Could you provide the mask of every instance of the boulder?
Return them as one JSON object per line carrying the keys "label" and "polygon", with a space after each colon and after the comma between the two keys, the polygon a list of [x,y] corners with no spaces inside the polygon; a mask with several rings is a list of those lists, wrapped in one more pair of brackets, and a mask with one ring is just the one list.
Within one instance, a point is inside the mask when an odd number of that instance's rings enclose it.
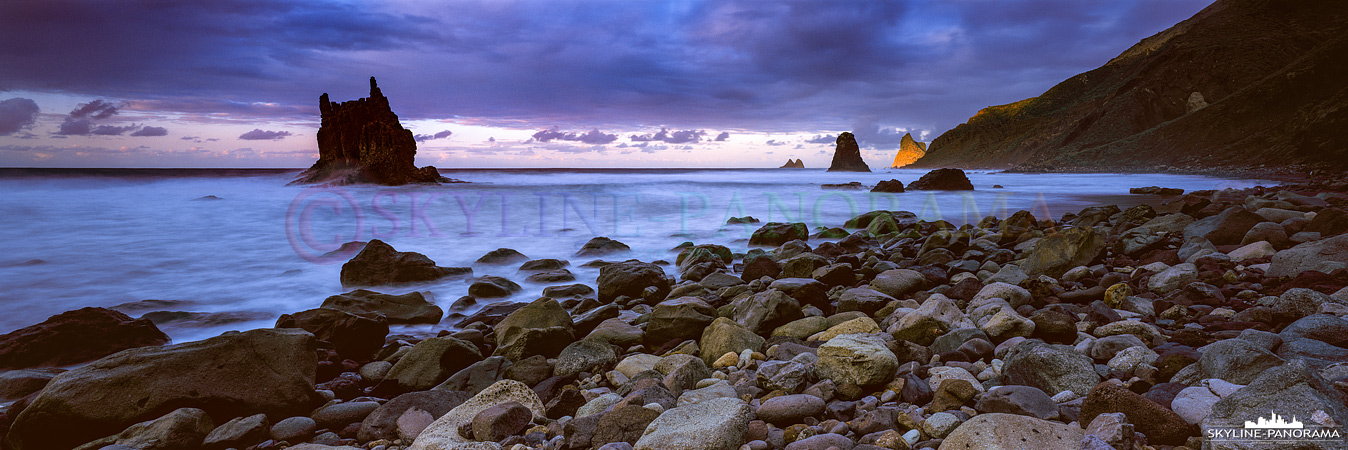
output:
{"label": "boulder", "polygon": [[1186,286],[1192,282],[1196,281],[1198,273],[1197,267],[1191,263],[1181,263],[1166,269],[1151,276],[1147,283],[1147,288],[1154,293],[1163,295],[1179,289]]}
{"label": "boulder", "polygon": [[749,245],[760,246],[780,246],[788,242],[796,240],[807,241],[809,237],[808,229],[805,223],[791,223],[769,222],[753,232],[750,238]]}
{"label": "boulder", "polygon": [[526,262],[529,258],[516,250],[508,248],[498,248],[487,253],[474,262],[475,264],[488,265],[508,265]]}
{"label": "boulder", "polygon": [[1331,238],[1303,243],[1286,250],[1279,251],[1273,257],[1269,268],[1265,274],[1270,277],[1293,277],[1303,272],[1310,271],[1318,271],[1324,273],[1329,273],[1336,269],[1348,267],[1348,235],[1340,235]]}
{"label": "boulder", "polygon": [[214,423],[205,411],[195,408],[179,408],[159,418],[133,425],[115,436],[113,440],[113,445],[140,450],[179,450],[199,447],[204,439],[214,428]]}
{"label": "boulder", "polygon": [[497,346],[493,354],[517,361],[536,354],[551,357],[555,356],[574,339],[573,323],[570,316],[555,299],[543,297],[510,314],[495,327],[496,342]]}
{"label": "boulder", "polygon": [[541,420],[544,416],[544,406],[536,393],[525,384],[512,380],[500,380],[441,416],[424,429],[416,438],[407,450],[436,450],[452,448],[460,448],[458,444],[465,444],[473,441],[468,437],[460,435],[459,431],[465,424],[469,424],[483,411],[494,406],[509,402],[515,402],[528,409],[531,414],[531,420]]}
{"label": "boulder", "polygon": [[326,92],[319,97],[321,124],[317,134],[319,159],[296,179],[293,183],[322,183],[339,185],[365,183],[392,185],[419,183],[455,182],[440,175],[434,166],[417,168],[414,163],[416,152],[416,141],[412,132],[402,127],[397,116],[390,108],[389,100],[376,85],[375,77],[370,77],[370,97],[346,102],[330,102]]}
{"label": "boulder", "polygon": [[612,412],[605,414],[600,418],[591,442],[595,444],[609,443],[603,447],[596,447],[612,449],[611,444],[616,443],[627,444],[621,448],[628,449],[641,438],[644,432],[651,422],[661,415],[660,411],[637,405],[622,405],[614,408]]}
{"label": "boulder", "polygon": [[411,410],[421,411],[438,418],[469,399],[470,395],[463,392],[440,390],[429,390],[401,394],[385,403],[365,417],[361,424],[357,436],[360,441],[365,442],[382,439],[391,440],[399,439],[398,419]]}
{"label": "boulder", "polygon": [[582,372],[595,373],[601,373],[616,364],[618,355],[611,344],[605,341],[594,339],[581,339],[566,346],[557,357],[554,372],[554,376],[572,377]]}
{"label": "boulder", "polygon": [[1097,385],[1090,391],[1080,409],[1080,423],[1089,423],[1097,416],[1104,413],[1124,413],[1137,431],[1147,436],[1149,442],[1167,445],[1183,445],[1189,437],[1197,435],[1197,429],[1176,413],[1118,384],[1106,382]]}
{"label": "boulder", "polygon": [[265,414],[256,414],[251,416],[237,417],[211,430],[204,438],[201,444],[202,450],[224,450],[230,448],[244,448],[255,443],[268,439],[269,435],[270,423]]}
{"label": "boulder", "polygon": [[410,391],[419,391],[429,389],[439,384],[455,373],[482,359],[479,349],[470,342],[447,336],[426,339],[416,344],[394,364],[377,387],[376,391],[396,393]]}
{"label": "boulder", "polygon": [[521,291],[522,287],[507,278],[487,275],[478,278],[469,286],[468,293],[470,297],[477,298],[496,298],[507,297]]}
{"label": "boulder", "polygon": [[624,243],[605,237],[594,237],[585,243],[581,249],[576,252],[575,256],[592,257],[597,257],[628,252],[632,249]]}
{"label": "boulder", "polygon": [[750,420],[754,417],[752,409],[743,401],[735,398],[717,398],[677,407],[666,411],[649,424],[635,445],[633,450],[738,450],[745,442],[745,435]]}
{"label": "boulder", "polygon": [[120,312],[103,308],[83,308],[55,315],[41,323],[17,330],[0,337],[0,369],[16,369],[66,366],[91,361],[126,349],[149,346],[158,346],[169,342],[169,338],[147,319],[133,319]]}
{"label": "boulder", "polygon": [[993,388],[980,398],[975,406],[976,410],[983,413],[1004,413],[1031,416],[1041,419],[1050,420],[1057,418],[1059,414],[1058,405],[1043,391],[1034,387],[1014,385],[1007,385]]}
{"label": "boulder", "polygon": [[502,440],[521,431],[530,424],[533,414],[530,409],[515,401],[509,401],[490,406],[477,413],[469,423],[473,440],[493,442]]}
{"label": "boulder", "polygon": [[916,180],[907,187],[911,190],[975,190],[972,184],[969,180],[963,170],[951,168],[934,169]]}
{"label": "boulder", "polygon": [[456,372],[433,389],[465,392],[470,395],[474,395],[504,377],[505,371],[512,366],[511,362],[502,356],[492,356],[476,362]]}
{"label": "boulder", "polygon": [[675,339],[694,339],[700,336],[703,331],[718,315],[716,309],[696,297],[683,297],[675,299],[666,300],[656,305],[652,310],[645,332],[645,342],[657,346]]}
{"label": "boulder", "polygon": [[331,343],[333,348],[343,357],[361,361],[367,360],[384,345],[384,339],[389,333],[388,322],[383,315],[362,316],[334,309],[316,308],[291,314],[282,314],[275,324],[276,328],[299,328],[311,333],[320,340]]}
{"label": "boulder", "polygon": [[[1308,428],[1330,426],[1341,427],[1348,422],[1348,399],[1341,390],[1337,389],[1308,364],[1302,361],[1292,361],[1286,364],[1269,370],[1261,374],[1248,385],[1233,392],[1213,404],[1211,413],[1201,422],[1204,433],[1213,428],[1243,427],[1245,421],[1254,421],[1273,413],[1285,417],[1296,417]],[[1339,441],[1303,445],[1298,448],[1339,448]]]}
{"label": "boulder", "polygon": [[872,288],[853,288],[844,291],[838,301],[836,311],[839,313],[853,311],[859,311],[869,315],[873,315],[891,302],[897,299]]}
{"label": "boulder", "polygon": [[11,448],[27,450],[67,449],[100,437],[120,432],[132,424],[157,417],[167,411],[184,407],[195,407],[221,419],[263,413],[276,417],[305,414],[324,400],[313,388],[317,361],[317,342],[313,335],[301,330],[283,329],[260,329],[240,333],[233,332],[205,340],[160,347],[144,347],[123,351],[62,374],[51,381],[16,418],[4,442]]}
{"label": "boulder", "polygon": [[1013,347],[1004,359],[1003,373],[1006,384],[1021,385],[1034,387],[1046,392],[1058,393],[1064,391],[1071,391],[1079,396],[1086,395],[1100,380],[1094,369],[1093,361],[1088,357],[1074,351],[1073,347],[1065,345],[1047,344],[1039,341],[1027,340]]}
{"label": "boulder", "polygon": [[1020,450],[1025,449],[1048,450],[1077,450],[1085,432],[1079,427],[1050,421],[1028,416],[1002,413],[980,414],[961,424],[942,440],[938,450]]}
{"label": "boulder", "polygon": [[603,303],[610,303],[620,296],[639,298],[652,302],[663,300],[670,293],[672,282],[665,273],[663,268],[654,264],[631,260],[624,262],[606,265],[600,269],[600,274],[597,279],[598,293],[598,300]]}
{"label": "boulder", "polygon": [[892,297],[899,298],[918,290],[922,289],[928,285],[928,281],[922,273],[909,269],[891,269],[878,274],[869,284],[871,288],[881,293]]}
{"label": "boulder", "polygon": [[776,289],[769,289],[747,297],[743,297],[733,302],[733,320],[754,333],[766,335],[778,327],[802,317],[801,306],[797,300]]}
{"label": "boulder", "polygon": [[1201,237],[1217,245],[1233,245],[1240,244],[1247,232],[1257,224],[1264,221],[1264,218],[1242,207],[1231,207],[1216,215],[1201,219],[1194,222],[1184,228],[1184,238]]}
{"label": "boulder", "polygon": [[973,328],[977,326],[959,308],[953,301],[941,294],[933,294],[916,310],[906,313],[890,326],[887,331],[896,339],[911,341],[920,345],[929,345],[938,337],[951,330],[962,328]]}
{"label": "boulder", "polygon": [[878,335],[860,334],[843,334],[829,340],[819,347],[817,352],[818,358],[815,369],[817,376],[831,380],[837,385],[851,384],[864,387],[882,384],[891,381],[899,364],[897,358]]}
{"label": "boulder", "polygon": [[1078,266],[1088,266],[1105,248],[1107,240],[1092,228],[1072,228],[1065,231],[1047,236],[1039,240],[1030,251],[1024,263],[1019,266],[1029,276],[1047,275],[1055,278],[1060,277],[1068,270]]}
{"label": "boulder", "polygon": [[411,292],[400,295],[392,295],[359,289],[353,291],[328,297],[319,307],[338,310],[358,315],[378,314],[384,316],[389,324],[438,324],[443,315],[443,309],[427,300],[421,292]]}
{"label": "boulder", "polygon": [[881,181],[869,192],[886,193],[902,193],[906,191],[903,183],[895,178],[890,180]]}
{"label": "boulder", "polygon": [[702,333],[699,342],[702,359],[709,366],[719,357],[729,352],[738,354],[747,349],[756,352],[761,351],[765,340],[752,330],[732,320],[722,317],[717,317]]}
{"label": "boulder", "polygon": [[343,265],[340,278],[343,286],[372,286],[427,282],[449,277],[472,275],[472,269],[464,267],[444,267],[436,266],[434,261],[422,254],[413,252],[398,252],[391,246],[377,239],[372,239],[357,255]]}
{"label": "boulder", "polygon": [[849,132],[841,132],[835,141],[836,145],[835,152],[830,166],[828,170],[830,172],[840,171],[857,172],[870,172],[869,168],[861,156],[859,147],[853,134]]}
{"label": "boulder", "polygon": [[1247,384],[1268,369],[1283,364],[1283,360],[1272,352],[1249,341],[1242,339],[1225,339],[1209,345],[1203,352],[1199,361],[1201,378],[1215,378],[1237,384]]}
{"label": "boulder", "polygon": [[26,369],[12,370],[0,372],[0,402],[7,402],[25,397],[40,390],[48,384],[52,378],[66,370],[63,369],[47,368],[49,369]]}

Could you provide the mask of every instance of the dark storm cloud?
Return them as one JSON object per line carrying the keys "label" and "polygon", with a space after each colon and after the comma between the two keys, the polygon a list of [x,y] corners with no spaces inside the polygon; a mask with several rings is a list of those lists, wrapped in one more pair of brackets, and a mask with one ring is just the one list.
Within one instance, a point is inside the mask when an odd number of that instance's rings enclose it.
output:
{"label": "dark storm cloud", "polygon": [[897,149],[899,146],[904,133],[900,132],[893,128],[883,128],[873,121],[860,121],[854,125],[852,131],[858,143],[859,147],[873,149]]}
{"label": "dark storm cloud", "polygon": [[147,126],[130,134],[130,136],[137,137],[151,137],[166,136],[168,132],[168,129],[161,127]]}
{"label": "dark storm cloud", "polygon": [[580,142],[593,145],[603,145],[611,143],[618,139],[617,135],[613,134],[604,133],[596,129],[580,134],[561,131],[556,127],[546,130],[541,130],[532,135],[532,140],[545,143],[554,140]]}
{"label": "dark storm cloud", "polygon": [[418,135],[414,136],[414,140],[418,142],[424,142],[429,140],[446,138],[451,136],[453,132],[449,130],[438,132],[432,135]]}
{"label": "dark storm cloud", "polygon": [[239,136],[238,139],[245,140],[279,140],[292,135],[292,133],[288,131],[274,131],[255,129]]}
{"label": "dark storm cloud", "polygon": [[729,132],[721,132],[721,133],[717,135],[714,139],[714,141],[721,142],[721,141],[725,141],[729,138],[730,134]]}
{"label": "dark storm cloud", "polygon": [[814,144],[836,144],[837,135],[817,135],[812,138],[806,139],[804,142]]}
{"label": "dark storm cloud", "polygon": [[35,121],[40,111],[38,106],[32,99],[20,98],[16,98],[18,97],[0,101],[0,135],[9,135],[31,126]]}
{"label": "dark storm cloud", "polygon": [[630,140],[638,142],[662,142],[674,144],[693,143],[698,143],[707,133],[702,130],[681,130],[672,132],[663,128],[658,132],[653,134],[639,135],[631,135]]}
{"label": "dark storm cloud", "polygon": [[338,101],[366,96],[365,79],[374,74],[403,119],[473,118],[485,124],[627,127],[656,122],[680,129],[731,127],[767,131],[843,129],[866,117],[883,126],[941,132],[985,107],[1034,96],[1071,75],[1099,66],[1134,43],[1194,14],[1211,0],[868,2],[767,2],[756,0],[697,0],[685,3],[616,1],[361,3],[243,0],[205,2],[0,2],[0,79],[13,89],[132,99],[124,108],[228,114],[257,119],[314,120],[318,95],[327,91]]}
{"label": "dark storm cloud", "polygon": [[100,125],[90,130],[90,134],[104,136],[120,136],[127,132],[139,128],[139,125],[133,125],[124,126]]}
{"label": "dark storm cloud", "polygon": [[75,109],[71,111],[70,117],[77,118],[104,119],[111,117],[119,113],[117,108],[114,104],[98,99],[91,102],[78,105]]}
{"label": "dark storm cloud", "polygon": [[74,135],[89,135],[93,128],[92,121],[87,119],[77,119],[70,117],[66,117],[56,133],[58,135],[63,135],[67,136]]}

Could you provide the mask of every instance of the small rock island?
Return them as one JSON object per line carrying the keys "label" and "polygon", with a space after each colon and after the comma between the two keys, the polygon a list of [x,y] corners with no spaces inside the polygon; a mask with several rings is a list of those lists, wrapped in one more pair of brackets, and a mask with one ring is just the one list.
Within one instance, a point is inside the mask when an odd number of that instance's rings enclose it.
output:
{"label": "small rock island", "polygon": [[861,172],[870,172],[870,169],[861,156],[858,144],[853,134],[849,132],[844,132],[837,136],[835,153],[828,172],[840,171]]}

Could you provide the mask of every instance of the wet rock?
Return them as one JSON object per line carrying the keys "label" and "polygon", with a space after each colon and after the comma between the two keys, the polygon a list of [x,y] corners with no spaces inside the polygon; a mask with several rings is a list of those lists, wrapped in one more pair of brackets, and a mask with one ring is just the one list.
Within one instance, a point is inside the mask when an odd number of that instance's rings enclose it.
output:
{"label": "wet rock", "polygon": [[519,267],[519,271],[524,272],[549,271],[563,269],[570,265],[569,261],[549,258],[550,259],[544,259],[530,260],[525,262]]}
{"label": "wet rock", "polygon": [[666,300],[656,305],[652,310],[650,319],[647,324],[645,334],[645,341],[649,344],[660,345],[675,339],[685,340],[698,338],[704,330],[718,315],[715,309],[696,297],[682,297],[676,299]]}
{"label": "wet rock", "polygon": [[890,180],[881,181],[869,192],[886,193],[902,193],[906,191],[902,182],[896,179],[892,179]]}
{"label": "wet rock", "polygon": [[276,321],[276,328],[295,328],[302,329],[311,333],[320,340],[330,342],[335,350],[344,357],[357,360],[367,360],[382,347],[389,331],[387,319],[383,315],[361,316],[334,309],[317,308],[290,314],[284,314]]}
{"label": "wet rock", "polygon": [[911,190],[974,190],[973,184],[969,181],[963,170],[947,168],[933,170],[922,176],[916,181],[912,182],[907,188]]}
{"label": "wet rock", "polygon": [[440,390],[429,390],[402,394],[385,403],[364,418],[357,434],[359,440],[365,442],[382,439],[394,440],[399,438],[398,419],[410,410],[424,411],[429,416],[440,417],[470,398],[469,394],[463,392]]}
{"label": "wet rock", "polygon": [[839,171],[858,172],[870,172],[869,168],[861,157],[860,150],[853,134],[849,132],[843,132],[835,139],[836,146],[832,161],[828,171],[831,172]]}
{"label": "wet rock", "polygon": [[837,312],[859,311],[869,315],[873,315],[878,311],[896,299],[893,297],[876,290],[869,288],[854,288],[845,290],[838,301]]}
{"label": "wet rock", "polygon": [[758,418],[765,421],[776,424],[788,424],[799,423],[802,418],[820,415],[824,410],[825,402],[816,396],[805,394],[797,394],[774,397],[763,402],[756,412]]}
{"label": "wet rock", "polygon": [[893,269],[880,273],[870,283],[871,288],[891,297],[898,298],[923,288],[929,284],[926,277],[919,272],[908,269]]}
{"label": "wet rock", "polygon": [[1101,383],[1091,390],[1081,408],[1080,422],[1088,423],[1101,413],[1123,413],[1138,431],[1147,436],[1150,442],[1168,445],[1182,445],[1189,436],[1197,435],[1198,430],[1172,411],[1141,396],[1118,384],[1106,382]]}
{"label": "wet rock", "polygon": [[1057,404],[1042,390],[1027,386],[1007,385],[995,387],[979,398],[974,409],[984,413],[1005,413],[1032,416],[1040,419],[1051,420],[1058,418],[1059,412]]}
{"label": "wet rock", "polygon": [[440,175],[433,166],[415,168],[416,141],[411,131],[402,127],[396,114],[391,110],[388,99],[377,86],[374,77],[370,77],[370,97],[348,102],[330,102],[326,93],[320,96],[321,125],[317,135],[319,158],[311,167],[297,178],[293,183],[323,183],[340,185],[362,183],[393,185],[418,183],[455,182]]}
{"label": "wet rock", "polygon": [[475,298],[494,298],[507,297],[522,290],[521,286],[506,278],[495,276],[483,276],[474,281],[469,287],[468,291],[469,295]]}
{"label": "wet rock", "polygon": [[1095,387],[1099,379],[1091,359],[1074,351],[1072,347],[1032,341],[1026,341],[1014,347],[1006,357],[1003,372],[1007,383],[1034,387],[1046,392],[1072,391],[1078,395],[1085,395]]}
{"label": "wet rock", "polygon": [[438,324],[443,315],[443,309],[426,300],[420,292],[412,292],[400,295],[391,295],[360,289],[350,292],[329,297],[322,302],[321,308],[334,309],[358,315],[380,314],[384,316],[390,324]]}
{"label": "wet rock", "polygon": [[512,365],[506,358],[499,356],[492,356],[472,364],[467,367],[456,372],[433,389],[465,392],[470,395],[474,395],[504,377],[504,371]]}
{"label": "wet rock", "polygon": [[569,343],[574,339],[572,319],[556,300],[544,297],[534,301],[510,314],[496,326],[496,348],[493,354],[513,360],[520,360],[536,354],[551,357],[556,355]]}
{"label": "wet rock", "polygon": [[663,300],[670,292],[672,283],[660,266],[633,260],[608,265],[601,268],[597,281],[598,289],[598,300],[603,303],[610,303],[620,296],[625,296],[644,299],[649,302],[655,302]]}
{"label": "wet rock", "polygon": [[558,355],[554,371],[554,376],[574,376],[581,372],[600,373],[617,363],[617,354],[610,343],[604,341],[591,339],[582,339],[566,346]]}
{"label": "wet rock", "polygon": [[797,300],[776,289],[770,289],[747,297],[743,297],[733,303],[733,320],[756,334],[767,334],[779,327],[802,317],[801,306]]}
{"label": "wet rock", "polygon": [[597,424],[592,440],[592,444],[607,443],[618,443],[635,444],[642,436],[645,429],[662,413],[639,405],[625,405],[617,407],[611,412],[603,415]]}
{"label": "wet rock", "polygon": [[533,415],[530,409],[515,401],[508,401],[487,407],[476,414],[470,422],[473,440],[494,442],[502,440],[523,430],[530,422]]}
{"label": "wet rock", "polygon": [[396,362],[376,388],[377,392],[388,392],[395,393],[426,390],[439,384],[455,373],[482,359],[479,349],[473,343],[450,337],[438,337],[423,340],[414,346]]}
{"label": "wet rock", "polygon": [[805,223],[791,223],[769,222],[753,232],[750,238],[750,245],[767,246],[780,246],[788,242],[796,240],[807,241],[809,236],[808,229]]}
{"label": "wet rock", "polygon": [[522,263],[529,260],[527,256],[513,249],[507,248],[498,248],[487,253],[474,262],[475,264],[490,265],[508,265]]}
{"label": "wet rock", "polygon": [[216,427],[205,436],[201,444],[202,450],[222,450],[230,448],[245,448],[253,443],[260,442],[267,439],[270,434],[270,424],[265,414],[256,414],[251,416],[237,417],[221,425]]}
{"label": "wet rock", "polygon": [[103,308],[83,308],[52,316],[42,323],[17,330],[0,337],[0,369],[16,369],[64,366],[91,361],[126,349],[149,346],[158,346],[169,342],[169,338],[149,320],[132,318],[120,312]]}
{"label": "wet rock", "polygon": [[1063,424],[1021,415],[991,413],[978,415],[961,424],[942,441],[940,448],[988,450],[1015,450],[1024,449],[1065,450],[1077,450],[1080,442],[1084,436],[1084,432],[1080,427]]}
{"label": "wet rock", "polygon": [[141,450],[174,450],[197,447],[214,427],[212,420],[203,410],[195,408],[179,408],[159,418],[133,425],[115,436],[114,445]]}
{"label": "wet rock", "polygon": [[595,237],[586,242],[582,248],[576,252],[575,256],[586,257],[598,257],[627,252],[631,250],[629,246],[621,242],[604,237]]}
{"label": "wet rock", "polygon": [[720,316],[712,322],[702,333],[699,342],[703,361],[708,365],[726,353],[739,353],[747,349],[756,352],[762,350],[764,339],[749,329],[732,320]]}
{"label": "wet rock", "polygon": [[271,427],[270,432],[272,439],[280,441],[301,441],[311,437],[318,428],[317,422],[308,417],[301,416],[297,416],[280,420]]}
{"label": "wet rock", "polygon": [[875,335],[848,334],[838,336],[821,345],[818,350],[818,359],[815,370],[819,377],[831,379],[836,385],[852,384],[859,386],[871,386],[885,383],[892,379],[898,366],[897,358],[888,348],[882,339]]}
{"label": "wet rock", "polygon": [[[70,448],[97,438],[117,433],[155,411],[170,407],[197,407],[216,417],[235,417],[263,413],[282,417],[306,413],[323,400],[313,387],[316,364],[316,341],[311,334],[300,330],[259,329],[240,333],[229,333],[205,340],[161,347],[145,347],[124,351],[65,373],[48,384],[16,418],[5,440],[10,447],[29,449]],[[136,399],[132,401],[111,401],[110,398]],[[53,435],[50,430],[59,428],[64,432]]]}
{"label": "wet rock", "polygon": [[1053,277],[1061,277],[1067,270],[1079,266],[1088,265],[1105,250],[1106,242],[1105,237],[1097,233],[1091,228],[1072,228],[1060,233],[1044,237],[1038,241],[1030,251],[1021,269],[1030,276],[1047,275]]}
{"label": "wet rock", "polygon": [[497,405],[508,402],[515,402],[528,409],[532,417],[543,417],[544,407],[536,393],[527,386],[513,380],[501,380],[441,416],[423,430],[408,449],[413,450],[430,450],[444,448],[451,448],[455,445],[467,443],[471,440],[459,433],[461,427],[472,422],[480,412]]}
{"label": "wet rock", "polygon": [[745,443],[745,433],[748,423],[753,417],[753,412],[743,400],[728,398],[718,398],[667,410],[648,425],[634,447],[638,450],[736,450]]}
{"label": "wet rock", "polygon": [[929,345],[939,336],[953,329],[966,328],[974,328],[975,324],[956,306],[954,302],[942,295],[934,294],[922,303],[921,307],[904,315],[887,330],[896,339],[911,341],[921,345]]}
{"label": "wet rock", "polygon": [[424,282],[432,281],[447,277],[471,275],[471,268],[446,267],[435,266],[435,262],[420,253],[410,252],[398,252],[391,246],[377,239],[372,239],[356,256],[342,266],[341,281],[343,286],[372,286]]}
{"label": "wet rock", "polygon": [[530,274],[524,281],[535,283],[558,283],[576,281],[575,275],[567,269],[557,269],[549,271]]}

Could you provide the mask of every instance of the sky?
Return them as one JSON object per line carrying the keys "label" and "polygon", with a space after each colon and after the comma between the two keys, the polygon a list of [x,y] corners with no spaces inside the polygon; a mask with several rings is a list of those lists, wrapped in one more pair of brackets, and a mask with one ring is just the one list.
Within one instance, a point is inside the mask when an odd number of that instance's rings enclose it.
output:
{"label": "sky", "polygon": [[326,92],[336,102],[366,97],[372,75],[405,126],[418,137],[417,164],[449,168],[522,167],[775,167],[798,157],[809,167],[827,167],[838,132],[853,131],[871,168],[888,167],[905,132],[927,142],[986,107],[1034,97],[1066,78],[1100,66],[1135,43],[1197,13],[1212,0],[912,1],[625,0],[609,1],[484,0],[472,1],[7,0],[0,3],[0,167],[307,167],[317,158],[318,96]]}

